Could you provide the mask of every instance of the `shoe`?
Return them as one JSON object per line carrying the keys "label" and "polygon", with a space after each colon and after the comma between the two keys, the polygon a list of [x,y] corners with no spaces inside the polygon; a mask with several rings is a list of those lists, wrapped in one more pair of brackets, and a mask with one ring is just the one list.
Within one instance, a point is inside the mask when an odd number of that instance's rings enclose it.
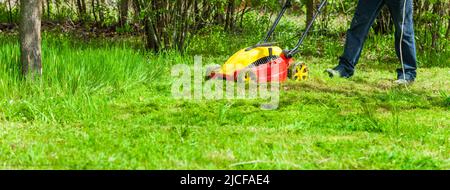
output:
{"label": "shoe", "polygon": [[398,85],[410,85],[414,83],[414,80],[407,80],[403,79],[399,79],[393,82]]}
{"label": "shoe", "polygon": [[330,78],[335,78],[333,77],[342,78],[350,78],[350,76],[348,75],[343,75],[340,71],[333,69],[328,69],[324,72],[328,73]]}
{"label": "shoe", "polygon": [[338,77],[341,78],[347,78],[347,79],[352,77],[354,73],[354,71],[347,66],[343,64],[339,64],[339,65],[332,69],[327,69],[325,72],[329,74],[330,78]]}

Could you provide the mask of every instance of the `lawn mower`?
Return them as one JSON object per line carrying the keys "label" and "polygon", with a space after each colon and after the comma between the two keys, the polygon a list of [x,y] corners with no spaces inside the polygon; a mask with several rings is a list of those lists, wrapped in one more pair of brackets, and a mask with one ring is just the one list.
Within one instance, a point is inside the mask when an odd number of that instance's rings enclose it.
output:
{"label": "lawn mower", "polygon": [[259,83],[270,82],[284,82],[289,78],[296,81],[300,81],[307,80],[309,74],[307,66],[301,62],[295,62],[293,58],[295,54],[299,53],[299,49],[316,19],[326,5],[328,0],[323,0],[320,5],[297,44],[292,50],[283,50],[274,43],[268,43],[269,40],[287,9],[292,6],[291,0],[286,0],[281,10],[274,23],[268,32],[265,38],[254,46],[243,49],[236,53],[222,66],[218,65],[207,68],[206,75],[207,80],[214,79],[218,79],[241,82],[255,82]]}

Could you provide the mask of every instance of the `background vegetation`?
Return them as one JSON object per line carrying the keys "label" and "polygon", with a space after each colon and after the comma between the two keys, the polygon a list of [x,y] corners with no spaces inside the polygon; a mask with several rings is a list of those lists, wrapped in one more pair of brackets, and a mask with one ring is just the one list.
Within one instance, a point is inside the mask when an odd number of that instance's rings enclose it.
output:
{"label": "background vegetation", "polygon": [[[34,81],[23,80],[20,71],[20,49],[18,33],[19,9],[17,0],[0,0],[0,167],[6,169],[450,169],[449,149],[450,125],[450,90],[449,1],[415,1],[416,33],[420,69],[418,81],[407,89],[392,84],[399,63],[394,50],[393,28],[390,22],[388,11],[384,11],[371,31],[356,76],[350,80],[330,79],[322,72],[327,68],[335,65],[342,50],[345,35],[357,1],[333,0],[320,18],[297,59],[305,61],[310,66],[311,80],[303,82],[289,82],[283,85],[280,108],[274,111],[259,110],[260,100],[185,101],[172,99],[170,92],[171,83],[170,70],[172,65],[181,63],[192,64],[194,55],[203,55],[205,63],[222,63],[237,50],[256,43],[262,38],[280,7],[279,1],[190,0],[186,1],[110,0],[42,0],[43,11],[42,76]],[[297,2],[284,19],[273,38],[284,48],[293,47],[318,1],[306,0]]]}

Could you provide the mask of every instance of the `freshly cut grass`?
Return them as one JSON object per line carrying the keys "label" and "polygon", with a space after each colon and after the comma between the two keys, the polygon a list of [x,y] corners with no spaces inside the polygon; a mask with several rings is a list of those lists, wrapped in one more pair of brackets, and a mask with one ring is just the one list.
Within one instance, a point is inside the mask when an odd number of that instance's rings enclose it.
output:
{"label": "freshly cut grass", "polygon": [[[395,59],[383,59],[375,63],[369,53],[364,55],[355,77],[349,80],[328,78],[322,71],[334,65],[335,59],[309,56],[304,58],[311,70],[311,80],[303,82],[289,82],[283,85],[279,109],[272,111],[260,110],[260,100],[241,100],[193,101],[173,99],[170,92],[172,79],[170,75],[171,65],[192,62],[193,56],[170,53],[155,55],[141,52],[124,43],[101,41],[79,42],[66,36],[46,34],[43,47],[44,77],[33,83],[23,81],[18,75],[18,45],[13,37],[0,36],[0,125],[0,168],[7,169],[450,169],[449,146],[450,128],[450,82],[449,67],[432,67],[420,69],[418,82],[407,89],[393,85],[397,63]],[[228,55],[218,56],[205,55],[205,62],[222,63]],[[334,57],[335,51],[326,51],[326,57]]]}

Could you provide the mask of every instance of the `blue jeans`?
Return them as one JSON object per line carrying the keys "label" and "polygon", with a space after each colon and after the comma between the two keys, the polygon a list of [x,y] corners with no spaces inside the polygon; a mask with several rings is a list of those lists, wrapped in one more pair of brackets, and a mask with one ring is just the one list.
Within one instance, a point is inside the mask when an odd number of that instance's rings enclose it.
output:
{"label": "blue jeans", "polygon": [[[344,52],[340,59],[340,64],[334,69],[339,71],[343,77],[349,77],[353,76],[355,67],[357,64],[359,59],[367,36],[370,29],[380,12],[381,8],[385,5],[387,5],[391,13],[395,29],[395,47],[398,58],[400,59],[400,43],[403,19],[403,9],[405,0],[359,0],[351,26],[347,33],[347,38]],[[402,44],[402,51],[405,71],[407,76],[403,76],[403,67],[397,70],[399,80],[400,79],[415,80],[417,73],[417,61],[415,44],[413,14],[413,0],[406,0],[406,10],[405,21]]]}

